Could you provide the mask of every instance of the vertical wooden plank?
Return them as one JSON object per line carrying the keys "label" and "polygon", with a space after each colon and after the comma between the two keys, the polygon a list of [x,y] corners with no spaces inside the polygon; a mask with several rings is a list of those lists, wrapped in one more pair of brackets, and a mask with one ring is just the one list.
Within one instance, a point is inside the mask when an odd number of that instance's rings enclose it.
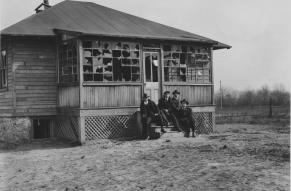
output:
{"label": "vertical wooden plank", "polygon": [[209,89],[210,93],[209,97],[211,98],[209,98],[210,102],[209,101],[210,105],[213,105],[213,101],[212,98],[213,100],[212,95],[213,90],[211,86]]}
{"label": "vertical wooden plank", "polygon": [[[55,57],[56,63],[56,80],[58,85],[59,83],[59,51],[58,46],[59,46],[57,38],[56,37],[55,43],[56,47],[55,45],[56,55],[56,59]],[[59,96],[56,96],[56,105],[59,106],[60,104]],[[59,94],[59,90],[60,88],[61,87],[57,86],[57,91],[58,89],[57,93]]]}
{"label": "vertical wooden plank", "polygon": [[201,102],[203,102],[200,104],[204,104],[206,99],[205,98],[205,86],[202,86],[202,92],[201,90],[202,95],[201,99],[202,97],[201,101],[202,100]]}
{"label": "vertical wooden plank", "polygon": [[11,50],[12,58],[12,63],[11,61],[12,69],[12,88],[11,92],[12,91],[13,107],[13,115],[15,115],[16,111],[16,82],[15,75],[14,66],[14,62],[15,56],[14,58],[15,53],[14,48],[13,49],[15,43],[13,39],[12,38],[8,38],[11,40],[9,40],[11,44],[12,48]]}
{"label": "vertical wooden plank", "polygon": [[[70,104],[69,104],[71,107],[74,106],[75,100],[76,102],[76,96],[69,96],[72,98],[70,99],[69,100]],[[70,95],[76,95],[74,93],[76,92],[74,90],[76,89],[73,87],[69,87],[70,91],[67,91],[71,94]]]}
{"label": "vertical wooden plank", "polygon": [[211,84],[212,82],[211,91],[211,104],[214,105],[215,105],[214,94],[214,73],[213,69],[214,71],[213,62],[213,47],[211,47],[210,50],[210,67],[211,73],[210,71],[211,79]]}
{"label": "vertical wooden plank", "polygon": [[[116,105],[117,99],[115,98],[111,99],[105,99],[107,100],[111,103],[108,105],[112,106]],[[116,89],[117,86],[112,86],[110,89],[110,90],[109,94],[106,95],[114,95],[114,93]]]}
{"label": "vertical wooden plank", "polygon": [[141,61],[140,59],[141,68],[140,75],[142,76],[140,76],[142,84],[141,94],[140,97],[142,97],[144,93],[145,78],[144,65],[144,54],[143,47],[143,43],[140,43],[140,52],[141,58],[140,56]]}
{"label": "vertical wooden plank", "polygon": [[200,104],[202,105],[204,102],[205,104],[205,86],[200,86],[202,87],[201,90],[202,90],[201,93],[201,99],[202,97],[201,102]]}
{"label": "vertical wooden plank", "polygon": [[92,96],[91,101],[91,107],[95,105],[95,88],[92,88],[91,91]]}
{"label": "vertical wooden plank", "polygon": [[103,99],[104,106],[111,106],[112,99],[105,99],[108,97],[105,95],[110,95],[110,92],[112,88],[112,86],[108,87],[109,88],[104,87],[103,89],[104,93],[103,91],[103,97],[102,95]]}
{"label": "vertical wooden plank", "polygon": [[75,92],[73,87],[68,87],[69,91],[68,90],[69,95],[67,96],[71,98],[68,100],[70,106],[71,108],[74,104],[75,100],[75,96],[71,96],[74,95],[74,91]]}
{"label": "vertical wooden plank", "polygon": [[204,100],[203,105],[204,105],[208,102],[207,95],[208,90],[207,92],[208,87],[206,85],[204,88]]}
{"label": "vertical wooden plank", "polygon": [[120,90],[115,88],[114,95],[115,98],[117,98],[119,99],[116,99],[116,105],[119,106],[121,105],[122,101],[120,100],[123,100],[119,98],[119,97],[118,91],[119,92],[118,90]]}
{"label": "vertical wooden plank", "polygon": [[90,106],[92,105],[93,101],[92,99],[93,97],[92,93],[93,95],[93,87],[88,87],[88,93],[87,91],[88,96],[88,100],[87,104]]}
{"label": "vertical wooden plank", "polygon": [[84,108],[83,103],[84,100],[83,99],[84,92],[82,84],[83,84],[83,68],[82,70],[83,62],[83,49],[82,40],[80,39],[77,40],[77,45],[78,49],[77,50],[78,64],[79,68],[78,66],[79,83],[79,89],[80,87],[79,94],[79,105],[81,109]]}
{"label": "vertical wooden plank", "polygon": [[199,105],[200,101],[199,98],[200,100],[200,90],[199,86],[197,86],[195,87],[197,91],[196,94],[197,105]]}
{"label": "vertical wooden plank", "polygon": [[163,96],[163,92],[165,91],[163,91],[164,77],[164,65],[163,61],[164,63],[163,58],[164,60],[163,55],[163,48],[161,43],[159,44],[160,48],[159,52],[160,60],[160,66],[159,64],[160,70],[160,75],[159,82],[160,98]]}
{"label": "vertical wooden plank", "polygon": [[100,101],[100,106],[102,107],[106,105],[104,102],[104,96],[103,95],[105,94],[104,87],[99,87],[99,91],[100,89],[99,93],[100,92],[98,96],[98,97]]}
{"label": "vertical wooden plank", "polygon": [[65,92],[66,92],[65,97],[66,103],[68,106],[72,106],[70,105],[71,101],[70,96],[69,97],[70,92],[70,88],[68,87],[66,87]]}
{"label": "vertical wooden plank", "polygon": [[203,86],[199,86],[200,92],[199,97],[200,97],[199,101],[200,100],[199,104],[201,105],[203,102],[203,89],[204,87]]}
{"label": "vertical wooden plank", "polygon": [[95,96],[94,97],[95,102],[94,103],[94,107],[97,108],[99,104],[98,93],[98,89],[96,88],[95,87],[94,92]]}
{"label": "vertical wooden plank", "polygon": [[209,91],[209,87],[208,86],[204,87],[206,88],[205,91],[206,89],[205,94],[206,101],[204,105],[207,104],[207,105],[211,104],[209,101],[209,94],[207,93],[211,93]]}
{"label": "vertical wooden plank", "polygon": [[58,96],[60,101],[59,102],[59,106],[63,106],[63,90],[60,86],[59,89],[59,96]]}

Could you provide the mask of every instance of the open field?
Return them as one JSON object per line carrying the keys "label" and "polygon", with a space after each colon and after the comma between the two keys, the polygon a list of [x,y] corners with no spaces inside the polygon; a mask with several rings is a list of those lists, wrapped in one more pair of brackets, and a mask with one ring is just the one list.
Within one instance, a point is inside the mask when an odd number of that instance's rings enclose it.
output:
{"label": "open field", "polygon": [[290,107],[288,106],[273,106],[272,109],[272,116],[273,117],[269,118],[269,106],[254,106],[252,107],[226,107],[222,108],[216,107],[216,123],[222,124],[225,123],[242,123],[263,124],[289,124],[290,122]]}
{"label": "open field", "polygon": [[201,190],[289,190],[289,183],[290,175],[289,166],[290,154],[289,125],[261,125],[239,124],[229,124],[227,125],[218,125],[213,135],[203,135],[196,138],[184,138],[181,133],[167,133],[157,140],[111,141],[107,140],[99,141],[95,145],[79,146],[73,146],[68,143],[57,141],[35,142],[29,145],[20,146],[12,150],[2,150],[0,154],[0,190],[78,190]]}

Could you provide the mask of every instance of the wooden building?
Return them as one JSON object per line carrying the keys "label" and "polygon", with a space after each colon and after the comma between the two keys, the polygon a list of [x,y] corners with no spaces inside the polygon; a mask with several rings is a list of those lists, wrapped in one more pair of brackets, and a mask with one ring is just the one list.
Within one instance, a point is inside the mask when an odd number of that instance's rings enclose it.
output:
{"label": "wooden building", "polygon": [[[50,137],[54,136],[77,140],[82,143],[99,138],[111,138],[121,136],[127,136],[136,134],[137,128],[134,124],[138,115],[138,109],[143,93],[148,93],[155,102],[165,90],[179,90],[182,97],[188,99],[193,110],[197,126],[201,132],[207,133],[212,131],[214,124],[214,113],[215,109],[213,95],[213,50],[230,48],[230,46],[205,37],[154,22],[89,2],[65,1],[51,7],[44,0],[44,10],[37,9],[37,13],[1,31],[0,98],[0,117],[7,122],[6,130],[20,119],[28,120],[28,126],[25,139]],[[17,132],[12,129],[13,134]]]}

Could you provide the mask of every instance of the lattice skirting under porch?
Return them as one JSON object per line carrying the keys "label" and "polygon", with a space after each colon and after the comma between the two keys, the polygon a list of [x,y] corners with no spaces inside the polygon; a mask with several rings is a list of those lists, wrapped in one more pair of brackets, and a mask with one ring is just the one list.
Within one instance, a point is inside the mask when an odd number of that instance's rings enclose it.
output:
{"label": "lattice skirting under porch", "polygon": [[208,134],[213,132],[214,123],[214,113],[212,112],[196,112],[192,114],[195,122],[195,128],[197,133],[200,134]]}
{"label": "lattice skirting under porch", "polygon": [[122,138],[121,137],[137,136],[137,132],[136,126],[135,129],[133,129],[129,127],[133,125],[130,125],[133,120],[135,116],[135,114],[133,115],[116,115],[94,116],[86,116],[85,119],[85,137],[86,141],[90,140],[99,139]]}
{"label": "lattice skirting under porch", "polygon": [[[104,139],[117,138],[134,136],[138,136],[138,129],[136,121],[136,113],[133,115],[115,115],[93,116],[85,116],[85,137],[86,141],[89,141],[97,139]],[[214,123],[213,112],[194,112],[193,115],[195,122],[195,129],[198,134],[208,134],[213,132],[213,127]]]}
{"label": "lattice skirting under porch", "polygon": [[55,136],[71,140],[78,141],[79,137],[79,117],[73,116],[58,116],[56,119],[55,132]]}

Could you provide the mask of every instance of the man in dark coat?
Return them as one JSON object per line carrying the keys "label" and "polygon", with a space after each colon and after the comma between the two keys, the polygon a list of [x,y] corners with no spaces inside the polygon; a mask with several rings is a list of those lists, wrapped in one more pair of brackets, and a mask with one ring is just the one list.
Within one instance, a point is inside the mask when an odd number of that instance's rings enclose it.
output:
{"label": "man in dark coat", "polygon": [[140,105],[140,109],[141,113],[143,128],[143,135],[144,133],[146,135],[146,139],[150,139],[151,137],[151,124],[153,120],[159,116],[159,112],[158,108],[154,102],[150,100],[148,95],[146,94],[144,94],[143,99]]}
{"label": "man in dark coat", "polygon": [[195,137],[195,134],[194,121],[191,108],[188,107],[188,103],[189,104],[187,100],[183,99],[181,102],[181,109],[179,111],[179,120],[180,124],[183,128],[185,132],[185,137],[189,137],[190,132],[190,128],[192,131],[192,137]]}
{"label": "man in dark coat", "polygon": [[[170,93],[169,91],[165,91],[162,98],[160,99],[159,100],[158,105],[160,112],[161,117],[162,119],[161,123],[162,125],[166,125],[168,127],[169,122],[171,119],[170,113],[171,111],[171,102]],[[164,133],[165,133],[165,130],[163,129],[160,130]]]}
{"label": "man in dark coat", "polygon": [[174,129],[172,130],[182,131],[182,128],[181,130],[180,125],[178,120],[179,116],[179,111],[181,108],[180,100],[179,95],[180,97],[180,92],[176,90],[172,92],[173,96],[171,99],[170,104],[171,102],[170,113],[171,119],[174,124]]}

